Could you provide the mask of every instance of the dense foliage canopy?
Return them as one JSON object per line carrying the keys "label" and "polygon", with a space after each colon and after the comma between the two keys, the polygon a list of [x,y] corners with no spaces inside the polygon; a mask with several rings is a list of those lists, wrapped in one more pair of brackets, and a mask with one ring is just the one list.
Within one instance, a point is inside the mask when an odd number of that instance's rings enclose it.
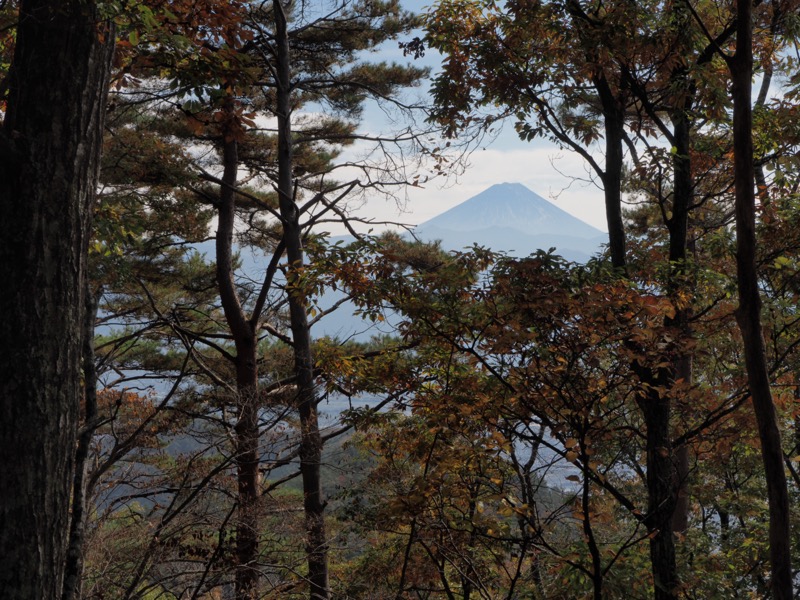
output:
{"label": "dense foliage canopy", "polygon": [[[0,189],[2,301],[2,460],[10,462],[0,514],[0,596],[15,599],[497,598],[790,598],[800,593],[792,571],[800,546],[800,352],[800,141],[797,0],[764,3],[559,0],[439,0],[419,16],[405,11],[397,0],[64,2],[0,1]],[[453,153],[504,122],[528,142],[543,138],[583,157],[604,198],[609,244],[586,264],[568,263],[552,249],[517,258],[477,247],[453,253],[394,231],[374,236],[358,209],[377,198],[403,198],[406,189],[462,165]],[[53,38],[62,44],[46,69],[32,67]],[[352,327],[335,336],[324,325],[343,313]],[[414,62],[427,53],[442,61],[432,73]],[[406,59],[389,63],[379,57],[399,45]],[[365,118],[377,109],[387,116],[383,130]],[[346,240],[328,235],[333,223],[352,233]]]}

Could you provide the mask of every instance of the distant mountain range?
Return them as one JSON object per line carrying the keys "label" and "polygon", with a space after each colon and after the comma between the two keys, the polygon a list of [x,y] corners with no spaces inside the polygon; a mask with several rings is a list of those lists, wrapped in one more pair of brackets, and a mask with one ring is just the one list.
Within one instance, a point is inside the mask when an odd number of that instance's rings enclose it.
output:
{"label": "distant mountain range", "polygon": [[540,249],[556,248],[556,252],[568,259],[583,262],[599,251],[602,244],[607,242],[607,234],[570,215],[519,183],[504,183],[494,185],[451,209],[417,226],[414,230],[415,236],[427,241],[440,240],[445,249],[459,250],[476,244],[518,256],[526,256]]}

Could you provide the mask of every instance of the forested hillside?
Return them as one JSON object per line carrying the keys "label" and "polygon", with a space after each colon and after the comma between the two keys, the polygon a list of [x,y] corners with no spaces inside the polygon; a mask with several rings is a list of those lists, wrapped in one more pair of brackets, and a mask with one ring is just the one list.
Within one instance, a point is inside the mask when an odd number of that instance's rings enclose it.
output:
{"label": "forested hillside", "polygon": [[[361,599],[794,598],[800,591],[795,569],[800,553],[800,321],[800,81],[798,77],[799,2],[527,0],[438,0],[416,15],[396,0],[301,2],[234,0],[7,0],[0,2],[0,469],[0,598],[12,600]],[[466,203],[419,228],[375,221],[363,207],[460,174],[490,133],[503,122],[531,144],[543,140],[582,158],[604,204],[608,233],[604,246],[587,261],[573,262],[546,248],[524,257],[477,245],[454,252],[428,240],[431,232],[484,229],[563,239],[555,224],[567,222],[587,244],[596,231],[547,206],[521,205],[519,186],[497,186],[509,198],[469,215]],[[343,313],[359,327],[327,336]],[[534,209],[546,225],[534,232]]]}

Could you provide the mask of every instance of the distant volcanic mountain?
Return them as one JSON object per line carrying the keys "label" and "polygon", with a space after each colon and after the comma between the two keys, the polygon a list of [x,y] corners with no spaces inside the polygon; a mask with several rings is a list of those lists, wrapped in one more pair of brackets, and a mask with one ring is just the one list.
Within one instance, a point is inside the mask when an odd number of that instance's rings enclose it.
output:
{"label": "distant volcanic mountain", "polygon": [[[521,184],[505,183],[495,185],[449,210],[414,228],[414,235],[424,241],[441,241],[444,250],[463,250],[476,244],[497,251],[505,252],[512,256],[525,257],[540,249],[547,250],[554,246],[558,254],[571,261],[584,262],[599,251],[607,241],[607,234],[568,214]],[[325,318],[315,330],[316,334],[366,339],[386,324],[367,324],[353,316],[346,305]],[[326,310],[344,299],[344,293],[340,290],[326,292],[318,304]],[[352,241],[352,237],[344,236],[333,240]],[[393,318],[387,315],[389,322]]]}
{"label": "distant volcanic mountain", "polygon": [[436,217],[419,225],[414,231],[417,236],[425,240],[441,240],[445,249],[461,249],[477,244],[499,251],[504,251],[517,256],[524,256],[541,249],[556,248],[556,252],[571,260],[584,261],[599,250],[601,245],[607,241],[606,234],[567,213],[519,183],[504,183],[495,185]]}

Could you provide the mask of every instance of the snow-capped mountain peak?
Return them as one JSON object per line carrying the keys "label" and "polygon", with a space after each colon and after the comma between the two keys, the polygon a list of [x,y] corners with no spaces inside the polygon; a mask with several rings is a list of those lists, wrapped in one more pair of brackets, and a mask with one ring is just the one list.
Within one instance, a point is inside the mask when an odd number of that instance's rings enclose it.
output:
{"label": "snow-capped mountain peak", "polygon": [[422,232],[434,229],[441,229],[456,232],[476,231],[496,227],[513,229],[527,235],[536,235],[540,234],[573,236],[580,238],[596,238],[603,235],[603,232],[587,224],[559,208],[520,183],[503,183],[494,185],[475,196],[418,226],[417,230]]}

